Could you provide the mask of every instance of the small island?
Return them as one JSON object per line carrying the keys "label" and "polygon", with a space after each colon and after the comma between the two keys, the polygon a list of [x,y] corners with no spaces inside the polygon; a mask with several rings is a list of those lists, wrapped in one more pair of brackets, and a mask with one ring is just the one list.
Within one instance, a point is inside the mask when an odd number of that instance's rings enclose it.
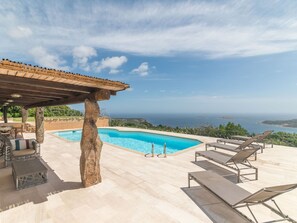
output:
{"label": "small island", "polygon": [[231,116],[225,115],[227,116],[223,116],[220,118],[225,119],[233,119],[233,117]]}
{"label": "small island", "polygon": [[285,127],[297,128],[297,119],[292,119],[290,120],[268,120],[262,121],[263,124],[274,125],[279,125]]}

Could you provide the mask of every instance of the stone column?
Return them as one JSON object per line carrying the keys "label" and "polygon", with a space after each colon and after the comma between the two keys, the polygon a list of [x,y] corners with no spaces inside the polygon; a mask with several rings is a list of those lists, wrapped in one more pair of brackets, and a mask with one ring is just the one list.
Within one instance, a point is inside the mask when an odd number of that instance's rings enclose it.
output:
{"label": "stone column", "polygon": [[4,123],[7,123],[8,122],[7,115],[7,106],[4,106],[3,109],[3,117]]}
{"label": "stone column", "polygon": [[36,139],[38,143],[43,143],[44,139],[44,108],[42,107],[38,107],[36,108],[35,121],[35,126]]}
{"label": "stone column", "polygon": [[82,133],[81,144],[80,171],[81,175],[81,179],[84,187],[88,187],[96,184],[101,182],[100,167],[100,156],[102,147],[102,143],[99,137],[97,128],[96,123],[100,112],[98,103],[95,96],[91,95],[84,101],[85,105],[85,113]]}
{"label": "stone column", "polygon": [[28,110],[23,107],[21,108],[22,122],[22,123],[26,123],[27,122],[28,114]]}

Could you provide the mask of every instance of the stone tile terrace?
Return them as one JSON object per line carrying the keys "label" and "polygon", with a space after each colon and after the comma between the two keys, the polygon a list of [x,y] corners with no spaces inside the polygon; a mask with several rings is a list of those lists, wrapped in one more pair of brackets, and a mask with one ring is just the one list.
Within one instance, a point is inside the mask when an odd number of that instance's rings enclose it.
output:
{"label": "stone tile terrace", "polygon": [[[11,173],[11,167],[0,169],[0,223],[21,222],[72,222],[194,222],[211,222],[216,220],[216,216],[204,210],[210,210],[211,204],[195,204],[182,189],[187,187],[187,172],[204,170],[202,165],[193,164],[195,150],[204,150],[204,143],[195,148],[174,156],[169,156],[165,159],[159,158],[146,158],[142,155],[104,144],[101,156],[101,170],[103,182],[97,185],[87,188],[82,188],[79,171],[80,142],[68,142],[46,132],[44,144],[42,146],[42,158],[49,168],[49,179],[48,183],[16,192]],[[272,149],[266,148],[263,154],[259,154],[257,161],[251,161],[255,166],[259,167],[259,181],[248,181],[238,184],[252,193],[266,186],[297,182],[297,148],[276,146]],[[297,190],[295,190],[275,198],[286,214],[297,220]],[[251,208],[260,221],[267,221],[277,218],[274,214],[258,205]],[[214,138],[207,137],[191,136],[204,142],[214,142]],[[26,134],[25,138],[34,137],[34,134]],[[248,214],[247,210],[242,208],[242,212]],[[219,209],[219,211],[228,211],[228,209]]]}

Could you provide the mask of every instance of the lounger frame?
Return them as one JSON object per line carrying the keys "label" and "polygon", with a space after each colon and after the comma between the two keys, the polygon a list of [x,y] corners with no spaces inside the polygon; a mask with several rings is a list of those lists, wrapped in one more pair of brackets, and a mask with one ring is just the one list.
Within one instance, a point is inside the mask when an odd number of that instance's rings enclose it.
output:
{"label": "lounger frame", "polygon": [[[227,145],[225,146],[221,146],[226,144],[214,143],[206,143],[205,146],[205,151],[207,151],[209,147],[213,147],[214,149],[215,150],[220,149],[232,152],[238,152],[242,150],[243,149],[241,149],[237,147]],[[262,147],[260,146],[254,147],[256,146],[253,146],[248,148],[254,148],[261,149],[262,152]],[[257,160],[257,152],[255,152],[254,155],[254,160]]]}
{"label": "lounger frame", "polygon": [[[258,180],[258,168],[257,168],[252,165],[251,164],[248,159],[244,159],[244,161],[242,162],[238,162],[231,157],[230,157],[229,161],[225,162],[221,162],[217,160],[198,151],[196,151],[195,154],[195,162],[197,162],[197,157],[201,156],[206,158],[214,162],[224,166],[233,170],[237,172],[237,183],[239,183],[241,177],[247,180]],[[241,172],[245,170],[251,170],[255,172],[243,173]],[[245,176],[249,176],[251,175],[255,175],[255,179],[251,179]],[[212,152],[217,153],[222,154],[222,153],[215,151]],[[259,149],[254,149],[256,154],[256,151]],[[246,149],[249,150],[253,150],[251,149]]]}
{"label": "lounger frame", "polygon": [[[275,220],[268,222],[273,222],[288,221],[293,223],[297,223],[294,219],[291,218],[287,215],[283,213],[279,206],[273,198],[274,197],[286,192],[288,192],[296,188],[297,188],[297,184],[292,184],[293,188],[283,191],[277,191],[279,193],[274,196],[270,197],[270,198],[263,201],[258,201],[251,203],[245,202],[243,202],[249,198],[249,197],[246,198],[234,205],[231,205],[219,196],[213,191],[203,184],[200,180],[193,176],[193,173],[189,172],[188,175],[188,186],[190,189],[190,182],[191,180],[195,180],[198,184],[209,191],[218,198],[228,205],[234,209],[245,218],[249,221],[254,222],[252,220],[241,212],[236,209],[240,208],[245,207],[248,209],[252,216],[255,222],[258,223],[258,221],[251,209],[250,206],[261,204],[272,211],[273,212],[283,218]],[[254,196],[258,193],[265,192],[276,192],[276,191],[272,191],[268,188],[264,188],[260,190],[250,195],[250,196]],[[274,204],[276,208],[273,207],[264,202],[268,201],[266,200],[271,200]],[[212,172],[210,171],[201,171],[204,172]],[[218,177],[224,178],[223,177],[218,175]]]}
{"label": "lounger frame", "polygon": [[[223,144],[222,143],[225,145],[228,143],[228,144],[239,145],[243,143],[245,141],[243,140],[227,139],[217,139],[217,143]],[[251,144],[250,145],[249,147],[259,148],[261,149],[261,153],[263,153],[263,151],[264,147],[257,142],[255,142]],[[215,147],[214,147],[215,149],[217,148]]]}
{"label": "lounger frame", "polygon": [[[258,140],[256,141],[263,144],[262,148],[263,147],[264,150],[266,148],[266,144],[264,139],[274,131],[270,130],[267,130],[269,131],[266,131],[261,134],[257,135],[258,136],[259,136]],[[246,140],[250,138],[252,138],[247,136],[234,135],[230,137],[233,139],[238,140]],[[273,144],[271,144],[271,148],[273,148]]]}
{"label": "lounger frame", "polygon": [[[251,145],[258,140],[259,136],[258,135],[250,138],[245,141],[244,141],[236,146],[229,145],[223,144],[216,142],[218,143],[206,143],[205,146],[205,150],[207,151],[209,147],[213,147],[216,151],[216,149],[220,149],[229,151],[234,152],[238,152],[247,148],[262,149],[262,147],[258,145]],[[254,153],[255,157],[255,160],[257,160],[257,152]]]}

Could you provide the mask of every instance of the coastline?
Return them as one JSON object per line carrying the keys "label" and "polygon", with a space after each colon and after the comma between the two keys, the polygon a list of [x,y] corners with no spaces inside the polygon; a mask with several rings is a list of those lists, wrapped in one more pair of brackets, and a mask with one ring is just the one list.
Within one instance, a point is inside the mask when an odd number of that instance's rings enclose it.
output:
{"label": "coastline", "polygon": [[[112,114],[110,118],[119,118],[144,119],[153,124],[154,125],[164,125],[172,127],[187,128],[193,128],[205,126],[212,126],[217,127],[220,125],[226,125],[229,121],[235,124],[239,124],[246,129],[251,133],[261,133],[267,130],[273,130],[274,132],[278,132],[297,133],[297,128],[263,123],[266,120],[287,120],[292,119],[297,116],[293,114],[221,114],[216,114]],[[228,117],[228,119],[225,118]]]}

